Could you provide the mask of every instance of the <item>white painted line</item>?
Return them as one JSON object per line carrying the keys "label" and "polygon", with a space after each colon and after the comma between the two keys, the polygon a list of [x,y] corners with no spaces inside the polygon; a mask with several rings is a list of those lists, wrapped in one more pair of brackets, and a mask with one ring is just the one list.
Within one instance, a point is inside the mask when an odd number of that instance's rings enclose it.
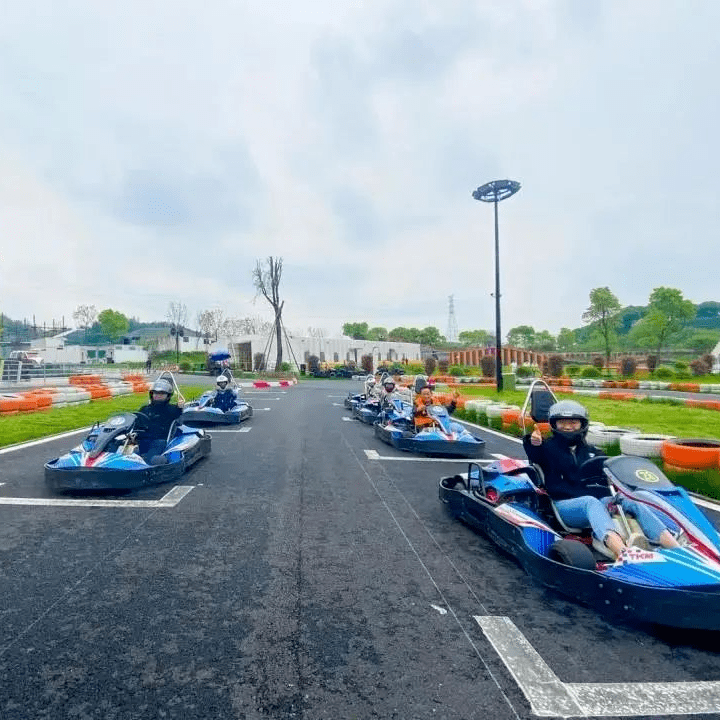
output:
{"label": "white painted line", "polygon": [[49,442],[54,440],[72,436],[82,433],[87,433],[92,428],[88,427],[83,428],[30,441],[10,446],[0,449],[0,454],[9,453],[18,450],[31,447]]}
{"label": "white painted line", "polygon": [[175,486],[159,500],[137,500],[97,498],[34,498],[0,497],[0,505],[46,506],[63,507],[101,507],[124,508],[170,508],[176,506],[195,486]]}
{"label": "white painted line", "polygon": [[269,411],[272,409],[268,407],[263,407],[265,408],[253,408],[253,411]]}
{"label": "white painted line", "polygon": [[440,614],[443,615],[447,614],[447,610],[444,608],[437,605],[431,603],[430,606]]}
{"label": "white painted line", "polygon": [[[418,462],[458,462],[467,463],[472,462],[482,464],[488,464],[494,462],[495,459],[503,459],[505,456],[493,454],[492,458],[482,458],[478,459],[466,458],[455,458],[451,457],[445,458],[441,458],[418,456],[381,456],[377,451],[365,449],[364,451],[368,459],[373,460],[403,461]],[[351,418],[344,418],[342,419],[351,421]]]}
{"label": "white painted line", "polygon": [[339,403],[333,402],[332,405],[336,407],[344,407],[344,403]]}
{"label": "white painted line", "polygon": [[236,429],[224,429],[212,428],[212,434],[221,433],[246,433],[252,430],[252,426],[243,426]]}
{"label": "white painted line", "polygon": [[342,421],[350,422],[354,422],[354,418],[345,416],[343,418],[342,416]]}
{"label": "white painted line", "polygon": [[529,702],[533,714],[544,717],[611,716],[659,716],[715,713],[720,707],[720,681],[649,683],[564,683],[559,679],[509,618],[497,616],[473,616],[478,623]]}

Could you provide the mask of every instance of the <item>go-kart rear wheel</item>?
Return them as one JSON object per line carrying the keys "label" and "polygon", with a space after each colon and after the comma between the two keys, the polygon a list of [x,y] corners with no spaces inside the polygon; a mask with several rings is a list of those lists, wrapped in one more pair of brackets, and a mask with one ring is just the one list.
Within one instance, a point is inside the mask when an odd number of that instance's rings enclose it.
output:
{"label": "go-kart rear wheel", "polygon": [[591,550],[583,543],[575,540],[561,539],[553,544],[550,550],[549,557],[554,560],[561,563],[572,567],[589,570],[596,570],[596,562]]}

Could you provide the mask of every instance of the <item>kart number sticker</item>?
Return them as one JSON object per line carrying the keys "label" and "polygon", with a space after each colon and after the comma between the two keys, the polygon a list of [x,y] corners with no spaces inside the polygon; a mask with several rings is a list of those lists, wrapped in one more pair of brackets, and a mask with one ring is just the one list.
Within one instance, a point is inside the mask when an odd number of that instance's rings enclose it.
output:
{"label": "kart number sticker", "polygon": [[659,476],[652,471],[647,469],[640,469],[635,472],[635,476],[640,480],[647,483],[654,483],[659,481]]}

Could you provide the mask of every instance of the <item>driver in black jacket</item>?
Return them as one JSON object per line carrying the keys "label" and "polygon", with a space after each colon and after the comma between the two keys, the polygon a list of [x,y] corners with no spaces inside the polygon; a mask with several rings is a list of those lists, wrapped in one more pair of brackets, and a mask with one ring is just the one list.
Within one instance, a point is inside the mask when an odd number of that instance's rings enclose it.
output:
{"label": "driver in black jacket", "polygon": [[585,439],[589,422],[587,410],[578,402],[565,400],[550,406],[548,418],[552,431],[552,436],[544,441],[537,427],[523,438],[523,445],[529,461],[540,465],[545,479],[545,488],[563,522],[570,527],[591,527],[594,536],[608,547],[617,558],[626,548],[625,542],[618,532],[608,510],[610,502],[621,502],[623,510],[636,518],[644,533],[649,539],[666,547],[678,547],[677,541],[658,517],[642,504],[626,499],[614,499],[608,486],[589,486],[584,482],[580,472],[582,464],[594,457],[604,456],[599,449],[587,443]]}
{"label": "driver in black jacket", "polygon": [[139,412],[147,416],[147,420],[141,418],[139,424],[141,431],[139,438],[140,455],[150,464],[156,465],[167,463],[167,458],[162,454],[167,445],[168,434],[173,421],[177,420],[183,412],[179,404],[170,404],[170,399],[173,393],[173,384],[165,378],[159,378],[152,386],[149,392],[150,402],[140,408]]}

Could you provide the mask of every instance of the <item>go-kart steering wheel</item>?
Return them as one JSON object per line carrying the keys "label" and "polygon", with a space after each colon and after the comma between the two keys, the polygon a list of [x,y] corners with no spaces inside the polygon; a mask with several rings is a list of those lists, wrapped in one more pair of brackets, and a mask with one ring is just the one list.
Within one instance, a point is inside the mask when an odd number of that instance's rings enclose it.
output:
{"label": "go-kart steering wheel", "polygon": [[605,478],[603,470],[604,462],[609,458],[604,455],[598,455],[583,462],[578,469],[578,474],[581,481],[585,484],[596,484],[605,482]]}
{"label": "go-kart steering wheel", "polygon": [[133,413],[136,418],[136,421],[134,429],[139,432],[146,431],[149,427],[151,422],[151,418],[145,413],[138,411]]}

